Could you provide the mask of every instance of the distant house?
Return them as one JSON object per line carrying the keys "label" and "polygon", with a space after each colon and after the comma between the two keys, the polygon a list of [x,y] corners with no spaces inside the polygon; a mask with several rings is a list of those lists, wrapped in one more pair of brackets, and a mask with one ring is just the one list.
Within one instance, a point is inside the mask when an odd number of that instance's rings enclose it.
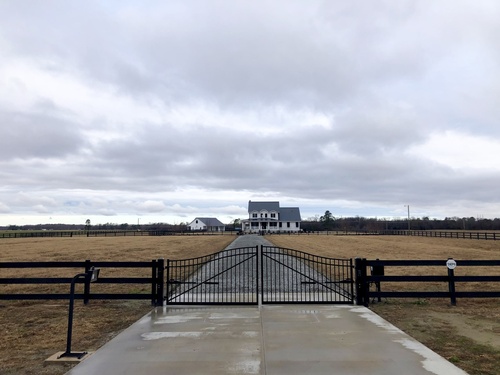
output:
{"label": "distant house", "polygon": [[248,233],[271,232],[299,232],[301,222],[300,209],[297,207],[281,207],[278,201],[265,202],[249,201],[248,206],[249,219],[242,220],[242,227],[244,232]]}
{"label": "distant house", "polygon": [[187,226],[188,230],[195,231],[219,232],[225,232],[225,225],[216,218],[202,217],[197,217]]}

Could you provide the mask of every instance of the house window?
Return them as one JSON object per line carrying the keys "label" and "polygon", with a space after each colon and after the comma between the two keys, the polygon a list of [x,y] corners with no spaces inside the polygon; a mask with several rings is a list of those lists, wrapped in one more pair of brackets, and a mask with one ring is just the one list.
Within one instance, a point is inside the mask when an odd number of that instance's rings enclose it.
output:
{"label": "house window", "polygon": [[196,220],[196,224],[198,224],[198,220]]}
{"label": "house window", "polygon": [[277,223],[275,222],[271,222],[269,223],[270,227],[276,227],[277,225]]}
{"label": "house window", "polygon": [[281,229],[282,225],[282,222],[279,222],[279,226]]}
{"label": "house window", "polygon": [[290,228],[290,222],[287,222],[287,228]]}
{"label": "house window", "polygon": [[257,213],[253,213],[252,216],[253,218],[257,218],[258,217]]}
{"label": "house window", "polygon": [[300,227],[299,226],[299,223],[297,221],[296,223],[296,228]]}
{"label": "house window", "polygon": [[265,215],[265,218],[269,217],[268,216],[267,212]]}
{"label": "house window", "polygon": [[271,218],[275,218],[276,214],[275,216],[275,213],[271,213]]}

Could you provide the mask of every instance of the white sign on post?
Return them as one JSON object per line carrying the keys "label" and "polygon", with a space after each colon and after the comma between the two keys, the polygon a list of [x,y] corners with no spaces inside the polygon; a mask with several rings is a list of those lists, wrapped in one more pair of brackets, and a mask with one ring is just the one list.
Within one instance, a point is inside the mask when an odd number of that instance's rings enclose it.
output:
{"label": "white sign on post", "polygon": [[447,268],[451,270],[454,270],[455,269],[457,265],[456,261],[452,259],[448,259],[446,263]]}

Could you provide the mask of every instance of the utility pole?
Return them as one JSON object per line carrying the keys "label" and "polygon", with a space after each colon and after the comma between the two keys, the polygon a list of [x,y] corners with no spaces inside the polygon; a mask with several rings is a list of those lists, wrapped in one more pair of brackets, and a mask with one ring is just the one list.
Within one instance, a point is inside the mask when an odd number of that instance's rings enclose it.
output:
{"label": "utility pole", "polygon": [[412,230],[411,229],[410,218],[410,207],[409,205],[405,205],[406,208],[407,206],[408,217],[407,215],[408,219],[408,231]]}

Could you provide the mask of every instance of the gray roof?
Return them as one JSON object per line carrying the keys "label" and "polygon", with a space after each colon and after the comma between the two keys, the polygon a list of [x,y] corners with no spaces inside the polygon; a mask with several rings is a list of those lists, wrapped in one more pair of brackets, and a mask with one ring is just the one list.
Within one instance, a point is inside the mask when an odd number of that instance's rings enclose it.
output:
{"label": "gray roof", "polygon": [[280,220],[283,221],[301,221],[300,211],[298,207],[281,207],[279,213],[280,211]]}
{"label": "gray roof", "polygon": [[263,201],[257,202],[249,201],[248,206],[248,212],[249,214],[254,211],[259,211],[263,210],[270,211],[275,211],[279,213],[279,221],[301,221],[300,210],[298,207],[280,207],[279,202],[277,201],[265,202],[261,202]]}
{"label": "gray roof", "polygon": [[208,227],[216,227],[225,226],[224,224],[220,222],[217,218],[205,217],[198,217],[193,220],[198,220],[202,222]]}
{"label": "gray roof", "polygon": [[254,211],[262,211],[260,210],[274,211],[279,212],[280,210],[279,202],[277,201],[265,202],[249,201],[248,206],[248,213],[250,213]]}

